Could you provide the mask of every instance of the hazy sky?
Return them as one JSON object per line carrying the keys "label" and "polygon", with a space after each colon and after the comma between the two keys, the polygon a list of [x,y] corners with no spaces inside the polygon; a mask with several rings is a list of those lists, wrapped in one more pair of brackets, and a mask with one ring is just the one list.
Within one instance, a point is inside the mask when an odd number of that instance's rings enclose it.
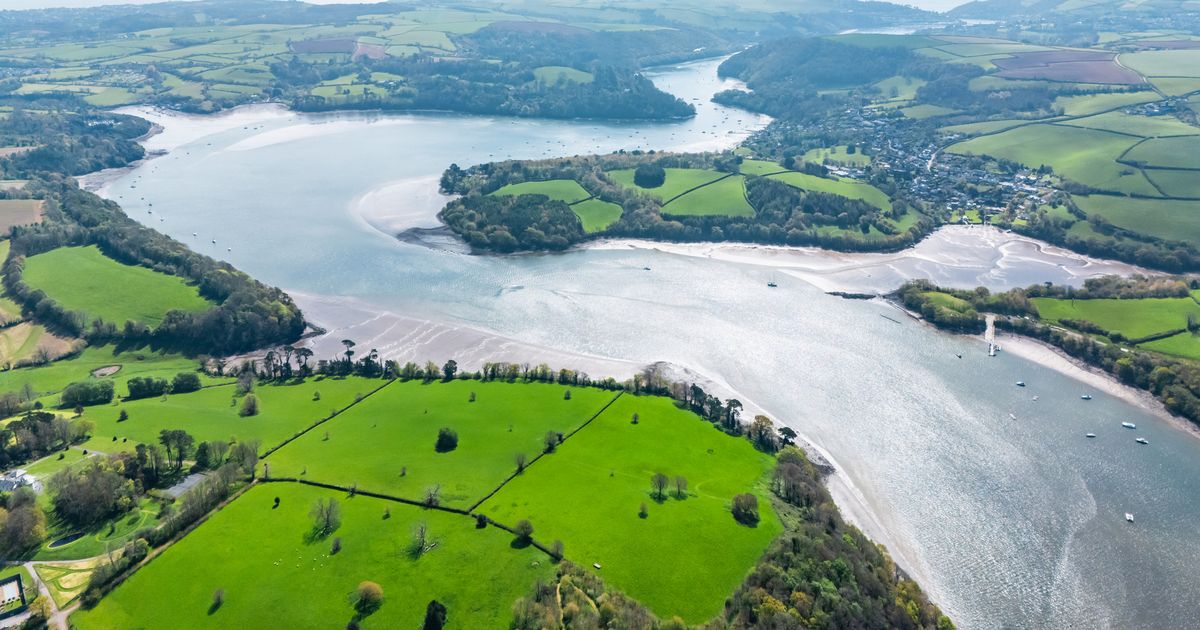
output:
{"label": "hazy sky", "polygon": [[[164,0],[0,0],[0,10],[60,7],[84,7],[108,4],[145,4]],[[903,4],[907,4],[930,10],[944,11],[964,3],[967,0],[888,0]],[[378,0],[306,0],[312,3],[321,4],[328,4],[350,2],[366,2]]]}

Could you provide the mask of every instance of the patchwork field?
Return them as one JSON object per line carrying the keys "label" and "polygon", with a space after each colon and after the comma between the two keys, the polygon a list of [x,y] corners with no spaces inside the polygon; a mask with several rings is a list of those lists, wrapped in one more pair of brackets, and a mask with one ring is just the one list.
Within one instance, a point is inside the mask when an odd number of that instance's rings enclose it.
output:
{"label": "patchwork field", "polygon": [[988,155],[1021,163],[1031,167],[1049,165],[1060,175],[1083,184],[1103,190],[1158,196],[1156,190],[1139,170],[1119,164],[1115,161],[1141,139],[1136,137],[1089,129],[1052,124],[1038,124],[1019,127],[995,134],[973,138],[950,146],[948,152],[963,154]]}
{"label": "patchwork field", "polygon": [[[537,580],[551,579],[554,569],[547,556],[533,547],[513,548],[511,535],[497,528],[476,529],[472,519],[363,497],[349,498],[345,495],[289,482],[254,487],[108,595],[96,608],[72,616],[76,628],[161,627],[186,628],[227,627],[308,627],[314,624],[342,627],[356,615],[349,596],[361,581],[370,580],[381,585],[385,599],[378,611],[360,621],[363,628],[413,628],[421,626],[427,604],[435,599],[446,606],[452,627],[491,628],[507,626],[512,602],[526,593]],[[327,538],[313,537],[309,511],[316,500],[331,498],[340,503],[342,525]],[[413,529],[424,523],[435,546],[419,556],[410,551]],[[213,608],[213,592],[222,588],[225,602]],[[341,539],[341,551],[331,554],[331,538]]]}
{"label": "patchwork field", "polygon": [[1190,298],[1107,299],[1073,300],[1049,298],[1031,298],[1043,320],[1057,323],[1067,319],[1089,321],[1111,332],[1119,332],[1129,339],[1137,339],[1173,330],[1186,329],[1189,315],[1200,317],[1200,305]]}
{"label": "patchwork field", "polygon": [[771,176],[770,178],[804,190],[833,194],[864,201],[878,208],[887,210],[891,208],[890,200],[884,192],[867,183],[845,178],[833,179],[815,176],[797,172],[790,172]]}
{"label": "patchwork field", "polygon": [[1163,168],[1190,169],[1200,170],[1200,139],[1189,137],[1172,137],[1170,138],[1153,138],[1141,143],[1134,147],[1124,156],[1124,160]]}
{"label": "patchwork field", "polygon": [[711,183],[674,199],[663,206],[661,211],[665,215],[688,216],[753,216],[754,210],[746,198],[745,185],[745,178],[739,175],[725,178]]}
{"label": "patchwork field", "polygon": [[1169,240],[1182,240],[1195,243],[1200,242],[1200,202],[1184,200],[1130,198],[1118,196],[1096,195],[1077,196],[1072,197],[1079,208],[1089,215],[1095,213],[1105,218],[1118,227]]}
{"label": "patchwork field", "polygon": [[[720,613],[722,601],[733,591],[782,527],[770,509],[763,509],[763,520],[755,527],[740,526],[728,512],[733,495],[757,490],[771,466],[771,458],[756,452],[747,441],[731,439],[665,399],[622,396],[590,425],[552,454],[543,458],[481,506],[480,511],[504,523],[528,518],[540,540],[563,539],[567,556],[583,566],[600,565],[599,574],[609,583],[646,604],[661,617],[679,616],[690,623],[700,623]],[[656,473],[686,477],[689,489],[683,499],[671,494],[660,500],[651,494],[650,478]],[[647,518],[639,517],[640,504],[647,504]],[[715,549],[720,549],[721,561],[712,558]]]}
{"label": "patchwork field", "polygon": [[32,287],[40,289],[68,309],[85,313],[90,318],[97,318],[120,325],[129,320],[138,321],[153,327],[161,322],[167,311],[203,312],[213,304],[201,297],[195,287],[189,285],[182,279],[141,267],[125,265],[103,255],[96,246],[82,247],[64,247],[27,258],[24,273],[25,282]]}
{"label": "patchwork field", "polygon": [[666,202],[686,192],[712,182],[728,175],[719,171],[704,169],[665,168],[666,176],[663,185],[653,189],[637,186],[634,182],[634,169],[624,169],[609,171],[605,174],[616,183],[625,187],[635,189],[648,194],[662,201]]}
{"label": "patchwork field", "polygon": [[[265,461],[272,477],[294,477],[367,490],[419,501],[424,499],[428,489],[440,485],[441,504],[464,508],[483,498],[517,469],[516,456],[523,453],[529,461],[542,452],[547,431],[568,433],[578,428],[613,398],[614,393],[595,389],[573,389],[571,400],[564,399],[565,386],[542,384],[513,385],[495,382],[454,381],[424,385],[418,382],[393,383],[344,414],[306,434],[270,455]],[[441,428],[448,428],[458,433],[457,447],[445,453],[434,449]],[[469,402],[473,391],[476,402]]]}
{"label": "patchwork field", "polygon": [[490,194],[497,196],[513,196],[537,194],[546,196],[553,200],[560,200],[570,204],[588,199],[592,196],[577,182],[573,180],[551,180],[547,181],[534,181],[507,185]]}
{"label": "patchwork field", "polygon": [[1151,102],[1161,99],[1154,91],[1138,91],[1136,92],[1120,92],[1089,95],[1063,96],[1055,99],[1054,105],[1062,109],[1063,114],[1070,116],[1087,116],[1147,102]]}

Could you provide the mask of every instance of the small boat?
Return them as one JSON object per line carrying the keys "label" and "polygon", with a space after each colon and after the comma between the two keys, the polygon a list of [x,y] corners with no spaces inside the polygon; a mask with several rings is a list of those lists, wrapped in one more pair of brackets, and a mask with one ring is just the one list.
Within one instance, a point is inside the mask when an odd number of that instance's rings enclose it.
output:
{"label": "small boat", "polygon": [[646,266],[642,268],[644,269],[642,270],[646,271],[650,271],[652,269],[648,266]]}
{"label": "small boat", "polygon": [[1095,438],[1096,436],[1096,434],[1092,433],[1088,433],[1084,436],[1088,438]]}
{"label": "small boat", "polygon": [[1011,420],[1015,420],[1017,419],[1015,415],[1016,414],[1011,413],[1010,412],[1009,416]]}
{"label": "small boat", "polygon": [[1088,394],[1085,394],[1081,396],[1082,401],[1083,400],[1092,400],[1092,396]]}
{"label": "small boat", "polygon": [[1036,395],[1032,397],[1032,401],[1036,401],[1035,402],[1039,400],[1039,396]]}
{"label": "small boat", "polygon": [[1016,384],[1016,386],[1021,387],[1025,387],[1026,385],[1027,384],[1023,381],[1017,381]]}
{"label": "small boat", "polygon": [[1136,424],[1129,422],[1122,422],[1121,426],[1128,429],[1136,429]]}
{"label": "small boat", "polygon": [[959,353],[960,354],[956,354],[956,356],[958,359],[962,359],[963,355]]}
{"label": "small boat", "polygon": [[1134,517],[1132,513],[1125,513],[1125,518],[1127,522],[1133,523],[1134,521]]}
{"label": "small boat", "polygon": [[1139,437],[1135,439],[1136,442],[1143,445],[1147,445],[1150,443],[1145,438]]}
{"label": "small boat", "polygon": [[770,288],[775,288],[778,286],[776,282],[771,281],[767,283],[767,286]]}

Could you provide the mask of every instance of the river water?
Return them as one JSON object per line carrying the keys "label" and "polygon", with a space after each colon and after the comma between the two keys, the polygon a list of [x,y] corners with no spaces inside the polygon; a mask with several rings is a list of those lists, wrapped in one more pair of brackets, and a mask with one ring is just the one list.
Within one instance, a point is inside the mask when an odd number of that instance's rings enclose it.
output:
{"label": "river water", "polygon": [[[693,121],[656,124],[532,121],[450,115],[294,114],[264,105],[210,118],[145,112],[166,129],[146,144],[169,153],[109,179],[101,190],[136,218],[294,294],[316,322],[391,356],[466,362],[503,359],[585,366],[594,373],[628,374],[639,365],[664,361],[741,397],[802,433],[826,452],[841,472],[833,489],[840,504],[889,549],[963,628],[1151,628],[1200,626],[1200,501],[1200,441],[1160,417],[1011,353],[989,359],[980,341],[937,333],[878,301],[845,300],[824,294],[825,289],[887,290],[908,276],[998,289],[1045,280],[1074,283],[1094,273],[1131,272],[1128,266],[1091,260],[993,230],[949,228],[901,254],[850,255],[745,246],[686,246],[610,243],[562,254],[500,257],[467,255],[459,248],[394,238],[402,230],[436,225],[436,178],[447,164],[639,148],[690,150],[731,146],[766,120],[706,102],[721,85],[711,60],[661,71],[653,77],[664,88],[696,103],[701,114]],[[1121,421],[1137,422],[1136,432],[1120,428]],[[1124,512],[1136,513],[1136,525],[1125,523]]]}

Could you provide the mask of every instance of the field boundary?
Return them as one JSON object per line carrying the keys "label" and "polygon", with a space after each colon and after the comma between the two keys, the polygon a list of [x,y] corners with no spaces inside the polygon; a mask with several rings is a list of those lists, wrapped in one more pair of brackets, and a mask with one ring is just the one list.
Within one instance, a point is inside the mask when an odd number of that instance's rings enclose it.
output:
{"label": "field boundary", "polygon": [[[467,510],[471,514],[481,505],[491,498],[501,490],[510,482],[550,452],[543,450],[522,468],[515,471],[507,477],[494,489],[481,499],[470,506]],[[624,394],[624,390],[616,392],[618,393],[589,418],[573,430],[564,435],[559,445],[585,428],[610,407]]]}
{"label": "field boundary", "polygon": [[383,384],[357,399],[345,407],[326,417],[318,420],[306,428],[296,433],[278,445],[269,449],[259,456],[259,459],[264,459],[293,441],[319,426],[338,417],[347,411],[399,379],[392,378],[383,382]]}

